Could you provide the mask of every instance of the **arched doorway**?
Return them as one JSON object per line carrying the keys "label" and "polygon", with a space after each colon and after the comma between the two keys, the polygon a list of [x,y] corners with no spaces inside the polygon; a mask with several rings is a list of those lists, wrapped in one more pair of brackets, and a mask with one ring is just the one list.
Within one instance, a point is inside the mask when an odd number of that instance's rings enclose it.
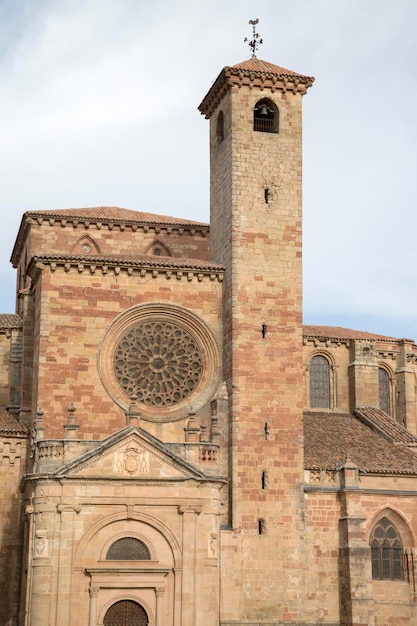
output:
{"label": "arched doorway", "polygon": [[148,617],[144,608],[135,602],[130,600],[125,600],[117,602],[110,607],[106,613],[103,623],[104,626],[148,626]]}

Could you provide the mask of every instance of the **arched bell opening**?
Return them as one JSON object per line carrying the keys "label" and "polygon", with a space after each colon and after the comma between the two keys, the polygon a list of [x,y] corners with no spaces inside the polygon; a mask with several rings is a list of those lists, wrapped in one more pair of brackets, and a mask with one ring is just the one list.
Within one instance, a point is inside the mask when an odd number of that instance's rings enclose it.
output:
{"label": "arched bell opening", "polygon": [[278,108],[274,102],[267,98],[263,98],[255,104],[253,115],[254,115],[254,125],[253,127],[254,131],[270,133],[279,133],[279,112]]}

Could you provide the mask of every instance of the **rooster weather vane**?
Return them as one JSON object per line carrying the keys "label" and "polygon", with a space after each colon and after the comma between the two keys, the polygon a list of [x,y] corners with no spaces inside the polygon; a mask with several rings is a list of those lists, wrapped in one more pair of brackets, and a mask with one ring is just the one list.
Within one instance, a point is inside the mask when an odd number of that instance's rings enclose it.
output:
{"label": "rooster weather vane", "polygon": [[249,46],[252,52],[252,56],[256,56],[256,53],[258,49],[258,46],[263,43],[263,40],[255,30],[256,25],[259,23],[259,19],[253,19],[255,20],[250,20],[249,23],[252,27],[253,31],[252,35],[252,39],[250,42],[247,36],[246,38],[245,36],[244,43],[249,42]]}

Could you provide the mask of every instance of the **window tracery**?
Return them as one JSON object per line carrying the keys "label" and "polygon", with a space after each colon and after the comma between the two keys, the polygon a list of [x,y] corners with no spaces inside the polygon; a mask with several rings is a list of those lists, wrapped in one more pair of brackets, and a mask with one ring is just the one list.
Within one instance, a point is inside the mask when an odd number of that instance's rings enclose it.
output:
{"label": "window tracery", "polygon": [[403,580],[403,545],[399,534],[395,527],[387,517],[383,517],[375,526],[371,534],[370,540],[372,567],[372,578],[376,580]]}
{"label": "window tracery", "polygon": [[309,371],[310,389],[310,406],[313,408],[331,408],[330,382],[330,365],[328,359],[322,355],[316,355],[311,358]]}
{"label": "window tracery", "polygon": [[148,321],[138,323],[127,331],[121,338],[115,350],[114,369],[116,377],[120,385],[129,397],[137,396],[139,402],[149,406],[170,406],[183,400],[192,393],[200,381],[203,369],[202,356],[198,343],[187,330],[173,323],[167,323],[161,320],[156,322]]}

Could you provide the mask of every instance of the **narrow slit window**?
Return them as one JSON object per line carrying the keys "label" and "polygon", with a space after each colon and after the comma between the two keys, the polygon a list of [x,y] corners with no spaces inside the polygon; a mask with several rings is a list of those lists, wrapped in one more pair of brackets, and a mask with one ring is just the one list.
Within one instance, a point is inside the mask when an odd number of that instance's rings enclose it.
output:
{"label": "narrow slit window", "polygon": [[217,118],[216,132],[217,142],[218,144],[222,142],[224,138],[224,116],[223,111],[220,111]]}
{"label": "narrow slit window", "polygon": [[390,389],[390,378],[388,372],[384,368],[380,367],[379,370],[379,403],[380,407],[383,411],[389,415],[391,415]]}

